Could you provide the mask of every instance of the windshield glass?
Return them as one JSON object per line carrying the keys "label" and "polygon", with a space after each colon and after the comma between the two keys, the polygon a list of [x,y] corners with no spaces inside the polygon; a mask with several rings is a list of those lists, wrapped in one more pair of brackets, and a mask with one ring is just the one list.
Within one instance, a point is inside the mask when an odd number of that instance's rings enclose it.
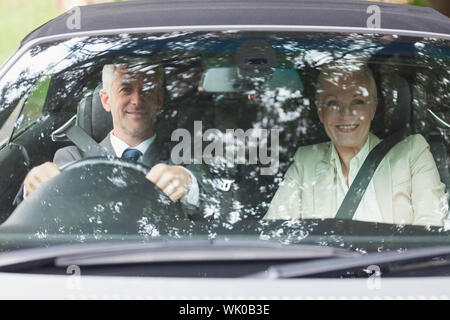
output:
{"label": "windshield glass", "polygon": [[[3,251],[18,247],[36,247],[75,242],[179,239],[236,237],[290,244],[307,243],[360,250],[382,250],[447,243],[448,235],[446,225],[448,206],[447,190],[450,185],[449,159],[450,95],[448,40],[372,34],[225,31],[221,32],[179,32],[160,34],[126,34],[80,38],[37,46],[25,54],[0,80],[0,164],[4,180],[0,186],[0,242]],[[33,183],[22,185],[29,171],[46,162],[55,163],[57,174],[34,189]],[[381,148],[395,133],[401,137],[380,159],[372,171],[364,166]],[[368,183],[351,187],[363,179]]]}

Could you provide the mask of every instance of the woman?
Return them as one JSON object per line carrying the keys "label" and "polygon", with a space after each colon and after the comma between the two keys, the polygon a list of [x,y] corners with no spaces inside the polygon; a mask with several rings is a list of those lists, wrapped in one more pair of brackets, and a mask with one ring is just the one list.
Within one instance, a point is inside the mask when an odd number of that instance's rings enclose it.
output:
{"label": "woman", "polygon": [[[370,70],[365,63],[352,69],[347,66],[335,64],[322,69],[318,79],[318,90],[316,96],[317,113],[331,142],[301,147],[297,151],[294,157],[294,163],[290,166],[280,187],[276,193],[265,219],[330,218],[334,218],[350,186],[370,151],[379,143],[380,139],[370,132],[370,127],[378,105],[376,85]],[[441,226],[447,210],[446,206],[445,185],[441,183],[438,171],[428,145],[422,135],[416,134],[406,138],[393,147],[380,163],[355,213],[354,220],[398,224],[408,224]]]}

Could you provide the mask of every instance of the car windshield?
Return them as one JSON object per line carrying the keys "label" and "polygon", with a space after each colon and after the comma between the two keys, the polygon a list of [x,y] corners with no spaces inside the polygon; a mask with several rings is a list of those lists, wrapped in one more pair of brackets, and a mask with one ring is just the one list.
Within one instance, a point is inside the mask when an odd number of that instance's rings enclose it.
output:
{"label": "car windshield", "polygon": [[[289,244],[302,243],[369,251],[447,244],[449,237],[446,224],[448,205],[447,191],[450,186],[449,157],[450,99],[449,40],[381,34],[300,32],[249,32],[228,30],[220,32],[176,32],[153,34],[125,34],[83,37],[36,45],[23,54],[0,79],[0,164],[2,175],[0,186],[0,250],[61,244],[107,241],[143,241],[240,238]],[[177,185],[166,184],[162,189],[149,178],[149,171],[159,164],[183,167],[189,181],[182,197],[174,202],[168,195]],[[32,168],[53,160],[62,172],[17,201],[25,177]],[[402,136],[371,173],[362,166],[377,145],[398,133]],[[347,219],[336,215],[347,194],[362,192],[361,200],[350,202],[354,212]],[[350,188],[358,173],[371,177],[367,185],[354,191]],[[145,147],[134,160],[124,155],[129,147],[140,149],[140,141]],[[130,129],[139,125],[151,130],[141,135]],[[137,140],[119,138],[140,136]]]}

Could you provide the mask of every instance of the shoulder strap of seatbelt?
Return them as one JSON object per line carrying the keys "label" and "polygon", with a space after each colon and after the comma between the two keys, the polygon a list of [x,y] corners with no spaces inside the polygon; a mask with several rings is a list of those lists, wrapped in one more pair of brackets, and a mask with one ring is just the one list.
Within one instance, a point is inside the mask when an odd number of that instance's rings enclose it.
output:
{"label": "shoulder strap of seatbelt", "polygon": [[106,149],[101,146],[80,127],[76,123],[76,116],[74,116],[65,124],[60,128],[53,132],[51,136],[53,141],[64,141],[68,139],[72,142],[81,150],[82,150],[86,157],[105,156],[111,155]]}
{"label": "shoulder strap of seatbelt", "polygon": [[403,130],[400,130],[378,144],[372,149],[358,172],[347,193],[336,215],[335,219],[347,219],[349,220],[353,219],[354,215],[365,192],[373,176],[381,161],[391,148],[401,141],[404,135]]}

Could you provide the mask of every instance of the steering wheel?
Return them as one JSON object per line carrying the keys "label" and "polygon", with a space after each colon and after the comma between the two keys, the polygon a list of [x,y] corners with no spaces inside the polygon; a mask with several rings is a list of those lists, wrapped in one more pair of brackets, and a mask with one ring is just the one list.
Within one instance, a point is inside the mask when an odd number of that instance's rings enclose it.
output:
{"label": "steering wheel", "polygon": [[0,227],[0,230],[10,230],[26,232],[85,234],[137,234],[154,236],[166,232],[172,227],[176,227],[188,220],[185,215],[179,203],[173,203],[158,187],[144,177],[150,169],[145,165],[122,159],[105,157],[94,157],[79,160],[64,166],[61,170],[61,174],[44,183],[26,198]]}
{"label": "steering wheel", "polygon": [[88,157],[90,158],[85,158],[75,161],[69,163],[61,167],[61,171],[63,172],[83,167],[89,165],[117,165],[123,167],[129,168],[146,175],[151,168],[141,163],[136,162],[114,157]]}

